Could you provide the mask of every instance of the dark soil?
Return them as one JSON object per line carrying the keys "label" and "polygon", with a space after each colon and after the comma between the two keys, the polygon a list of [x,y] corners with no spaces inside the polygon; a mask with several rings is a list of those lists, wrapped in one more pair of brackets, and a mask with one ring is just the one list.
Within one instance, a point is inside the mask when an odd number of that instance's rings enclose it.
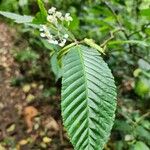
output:
{"label": "dark soil", "polygon": [[[60,112],[60,97],[58,92],[58,94],[44,100],[42,96],[44,85],[41,81],[35,81],[31,83],[25,83],[21,85],[17,86],[13,86],[12,81],[15,78],[19,78],[21,79],[24,75],[21,73],[19,64],[14,60],[13,53],[13,49],[15,49],[15,45],[16,39],[15,40],[16,31],[9,27],[4,23],[0,23],[0,150],[6,149],[10,150],[14,149],[19,150],[39,150],[43,149],[54,150],[72,150],[72,147],[64,130],[62,124]],[[38,113],[33,117],[31,112],[27,118],[25,112],[30,110],[31,111],[35,111]]]}

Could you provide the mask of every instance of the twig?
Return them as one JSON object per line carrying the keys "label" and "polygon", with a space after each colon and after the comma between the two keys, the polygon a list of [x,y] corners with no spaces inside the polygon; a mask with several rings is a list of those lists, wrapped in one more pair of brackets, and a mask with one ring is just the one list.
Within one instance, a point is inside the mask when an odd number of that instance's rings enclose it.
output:
{"label": "twig", "polygon": [[[118,25],[119,25],[119,27],[123,29],[123,25],[120,21],[117,15],[110,5],[109,4],[108,2],[104,1],[103,2],[105,5],[110,11],[113,15],[116,20]],[[122,30],[122,31],[124,34],[126,39],[129,40],[130,40],[128,35],[125,30]],[[131,44],[127,44],[129,45],[130,53],[132,50],[132,48]]]}
{"label": "twig", "polygon": [[[117,23],[122,30],[121,30],[124,34],[125,38],[128,40],[130,40],[130,37],[135,34],[136,34],[137,31],[133,33],[132,32],[129,36],[127,33],[123,26],[123,25],[120,21],[117,15],[113,9],[109,4],[107,1],[102,1],[105,5],[110,11],[113,15],[116,20]],[[143,59],[149,63],[150,63],[148,60],[139,55],[133,51],[133,48],[131,44],[129,42],[128,44],[129,48],[129,52],[133,54],[134,54],[134,56],[138,57]],[[147,25],[146,23],[146,26],[149,26],[150,24],[149,22]],[[143,30],[143,28],[145,29],[145,24],[144,26],[141,30]]]}
{"label": "twig", "polygon": [[123,114],[123,112],[119,112],[119,114],[123,116],[131,125],[135,126],[136,125],[136,121],[135,123],[128,115]]}
{"label": "twig", "polygon": [[107,44],[107,43],[113,39],[115,37],[114,34],[125,29],[119,28],[117,28],[119,29],[116,29],[112,31],[110,31],[110,37],[101,44],[100,47],[104,48]]}
{"label": "twig", "polygon": [[103,2],[107,7],[113,15],[117,22],[120,28],[121,26],[122,28],[122,24],[119,19],[115,12],[109,4],[108,2],[104,1]]}
{"label": "twig", "polygon": [[150,116],[150,111],[144,114],[135,122],[136,126],[145,118],[149,116]]}
{"label": "twig", "polygon": [[143,25],[142,25],[141,29],[138,30],[134,32],[127,36],[129,37],[129,38],[135,34],[136,34],[146,29],[150,24],[150,23],[148,23]]}

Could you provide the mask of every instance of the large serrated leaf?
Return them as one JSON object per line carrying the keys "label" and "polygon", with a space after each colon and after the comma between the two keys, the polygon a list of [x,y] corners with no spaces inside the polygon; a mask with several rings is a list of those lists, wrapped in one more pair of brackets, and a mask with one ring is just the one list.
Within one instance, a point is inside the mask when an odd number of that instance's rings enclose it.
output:
{"label": "large serrated leaf", "polygon": [[104,145],[107,141],[110,134],[110,131],[112,127],[114,119],[114,115],[116,107],[116,88],[114,83],[114,79],[112,75],[110,70],[107,65],[103,60],[97,50],[87,47],[79,45],[70,49],[69,53],[65,57],[63,61],[63,68],[62,91],[62,102],[61,104],[63,120],[64,124],[75,150],[99,150],[103,149]]}

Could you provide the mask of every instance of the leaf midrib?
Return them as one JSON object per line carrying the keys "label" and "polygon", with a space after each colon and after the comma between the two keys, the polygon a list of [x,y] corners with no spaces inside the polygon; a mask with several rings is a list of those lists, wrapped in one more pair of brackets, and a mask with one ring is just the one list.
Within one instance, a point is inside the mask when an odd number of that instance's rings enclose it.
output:
{"label": "leaf midrib", "polygon": [[89,115],[90,117],[89,112],[90,106],[87,104],[89,104],[88,100],[89,101],[88,93],[89,95],[88,90],[88,85],[87,80],[88,82],[87,78],[86,73],[87,75],[86,69],[86,65],[83,63],[85,62],[83,57],[84,57],[80,49],[80,46],[77,47],[77,48],[79,55],[80,60],[82,65],[83,70],[83,74],[85,82],[83,83],[85,83],[86,99],[87,103],[86,101],[87,109],[87,114],[88,122],[87,120],[88,132],[88,150],[90,150],[90,146],[91,144],[89,139],[90,135],[89,131],[90,132],[89,130],[91,130],[89,126],[90,122],[90,118]]}
{"label": "leaf midrib", "polygon": [[[84,81],[85,85],[85,87],[86,91],[85,89],[86,95],[86,102],[87,100],[86,104],[87,110],[87,114],[88,122],[87,120],[88,132],[88,138],[89,136],[89,112],[88,99],[88,87],[87,89],[88,85],[87,82],[86,78],[87,80],[86,74],[84,62],[84,60],[81,52],[80,49],[79,44],[77,48],[79,55],[79,56],[82,66],[83,70],[83,74],[85,82]],[[88,145],[90,142],[89,141],[89,137],[88,140]]]}

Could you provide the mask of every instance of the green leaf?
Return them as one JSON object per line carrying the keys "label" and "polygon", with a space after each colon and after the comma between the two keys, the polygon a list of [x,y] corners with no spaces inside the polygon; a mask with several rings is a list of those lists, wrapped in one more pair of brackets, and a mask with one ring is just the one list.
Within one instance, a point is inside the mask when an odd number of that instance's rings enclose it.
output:
{"label": "green leaf", "polygon": [[132,128],[129,124],[129,122],[128,124],[125,120],[121,120],[115,119],[114,125],[113,129],[114,129],[125,134],[132,132]]}
{"label": "green leaf", "polygon": [[53,51],[51,52],[56,51],[60,51],[61,50],[59,46],[58,45],[50,44],[47,40],[43,39],[41,39],[41,41],[46,49]]}
{"label": "green leaf", "polygon": [[76,41],[76,39],[72,33],[64,26],[60,24],[58,26],[59,29],[60,27],[62,34],[68,34],[70,39],[72,40],[70,41]]}
{"label": "green leaf", "polygon": [[0,14],[3,15],[3,16],[8,18],[14,20],[14,22],[19,23],[28,23],[32,22],[33,18],[32,16],[20,15],[13,13],[4,11],[0,11]]}
{"label": "green leaf", "polygon": [[101,53],[105,54],[104,51],[104,49],[100,47],[100,46],[95,43],[93,39],[89,39],[85,38],[84,41],[86,44],[95,49],[96,49]]}
{"label": "green leaf", "polygon": [[146,16],[144,17],[150,18],[150,8],[146,8],[148,9],[144,9],[140,10],[140,15],[142,16]]}
{"label": "green leaf", "polygon": [[129,149],[131,150],[150,150],[147,145],[143,142],[141,141],[137,141],[132,147],[132,148]]}
{"label": "green leaf", "polygon": [[66,46],[62,49],[60,50],[58,55],[58,59],[59,61],[62,57],[63,56],[67,53],[69,52],[70,48],[74,46],[75,45],[76,45],[75,41],[74,43],[72,43]]}
{"label": "green leaf", "polygon": [[42,0],[38,0],[38,5],[40,10],[41,11],[37,13],[33,21],[33,23],[38,24],[43,24],[47,22],[47,11],[44,6],[44,2],[43,4]]}
{"label": "green leaf", "polygon": [[135,86],[134,89],[136,94],[142,97],[143,97],[149,94],[150,92],[150,80],[146,78],[141,77],[135,82]]}
{"label": "green leaf", "polygon": [[77,45],[79,46],[72,47],[67,55],[63,58],[63,69],[62,90],[62,94],[61,92],[62,98],[61,107],[62,111],[63,121],[75,150],[99,150],[103,149],[104,145],[107,141],[113,124],[114,118],[114,114],[116,107],[116,88],[114,83],[114,79],[112,75],[110,70],[107,65],[100,56],[100,54],[97,50],[86,47],[81,45]]}
{"label": "green leaf", "polygon": [[79,22],[80,24],[79,19],[75,14],[73,16],[72,14],[73,22],[72,20],[69,26],[69,28],[72,32],[72,30],[78,30],[79,28]]}
{"label": "green leaf", "polygon": [[144,70],[146,71],[150,71],[150,64],[144,60],[143,59],[139,59],[138,62],[139,67]]}
{"label": "green leaf", "polygon": [[44,17],[47,17],[47,10],[45,8],[44,4],[42,0],[38,0],[38,5],[40,9],[40,11]]}
{"label": "green leaf", "polygon": [[56,52],[52,55],[51,60],[51,67],[54,74],[56,78],[56,82],[60,77],[61,79],[62,73],[62,71],[59,65],[57,58],[57,53]]}
{"label": "green leaf", "polygon": [[134,44],[138,44],[142,46],[146,46],[145,47],[149,46],[145,41],[133,40],[124,40],[126,41],[118,40],[114,40],[116,41],[111,41],[110,40],[109,45],[122,44],[128,44],[129,43]]}
{"label": "green leaf", "polygon": [[34,24],[45,24],[46,22],[46,18],[41,14],[43,13],[39,12],[35,15],[35,17],[32,22]]}
{"label": "green leaf", "polygon": [[150,131],[141,126],[139,126],[135,128],[135,136],[139,137],[137,138],[144,141],[148,143],[149,145],[150,143]]}

